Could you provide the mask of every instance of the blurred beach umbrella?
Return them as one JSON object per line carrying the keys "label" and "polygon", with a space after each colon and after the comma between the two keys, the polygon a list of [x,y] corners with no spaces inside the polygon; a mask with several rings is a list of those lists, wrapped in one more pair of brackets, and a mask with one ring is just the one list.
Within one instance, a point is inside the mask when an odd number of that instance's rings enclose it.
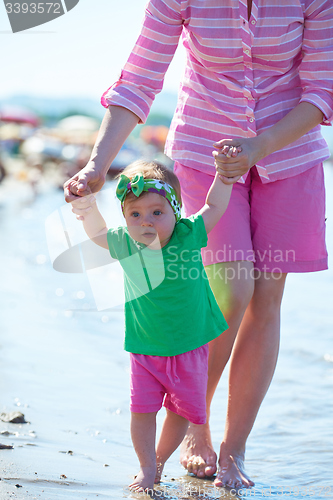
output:
{"label": "blurred beach umbrella", "polygon": [[85,143],[88,144],[94,144],[99,126],[99,122],[92,118],[81,115],[74,115],[59,121],[54,132],[57,136],[61,138],[68,143],[81,144]]}
{"label": "blurred beach umbrella", "polygon": [[71,132],[76,131],[80,131],[95,132],[99,127],[99,122],[93,118],[81,115],[74,115],[61,120],[57,123],[57,128],[61,130]]}
{"label": "blurred beach umbrella", "polygon": [[21,124],[29,124],[35,127],[39,124],[39,120],[38,116],[29,110],[25,108],[19,106],[9,105],[5,105],[0,108],[0,121]]}

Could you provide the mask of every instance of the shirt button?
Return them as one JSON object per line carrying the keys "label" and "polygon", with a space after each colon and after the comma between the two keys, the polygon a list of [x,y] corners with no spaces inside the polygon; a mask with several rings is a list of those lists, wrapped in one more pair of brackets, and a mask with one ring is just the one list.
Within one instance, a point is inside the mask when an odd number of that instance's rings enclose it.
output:
{"label": "shirt button", "polygon": [[250,53],[250,50],[245,50],[245,55],[246,53],[249,57]]}
{"label": "shirt button", "polygon": [[250,122],[254,122],[254,118],[250,118],[249,120]]}
{"label": "shirt button", "polygon": [[257,21],[253,20],[251,22],[252,25],[256,24],[256,22]]}

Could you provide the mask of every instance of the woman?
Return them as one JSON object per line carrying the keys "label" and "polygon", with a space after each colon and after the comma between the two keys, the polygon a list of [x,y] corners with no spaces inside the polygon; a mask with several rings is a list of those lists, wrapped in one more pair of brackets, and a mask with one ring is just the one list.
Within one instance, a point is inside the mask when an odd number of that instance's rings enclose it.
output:
{"label": "woman", "polygon": [[[330,0],[286,0],[277,7],[275,0],[224,0],[223,5],[217,0],[151,0],[147,5],[141,33],[119,79],[102,97],[102,103],[107,109],[90,161],[80,173],[65,184],[66,200],[100,190],[109,166],[127,137],[138,122],[144,122],[156,93],[161,90],[164,76],[181,36],[187,55],[184,76],[180,86],[178,103],[166,145],[166,152],[175,162],[175,171],[180,180],[186,215],[196,212],[201,205],[216,168],[234,186],[228,210],[209,236],[209,242],[203,258],[213,291],[229,326],[229,330],[210,344],[209,375],[207,398],[208,409],[226,363],[230,357],[229,391],[228,408],[224,436],[221,444],[215,486],[250,487],[254,484],[245,473],[243,464],[246,442],[274,372],[279,349],[280,307],[287,273],[316,271],[328,268],[325,242],[325,204],[322,163],[328,156],[328,149],[320,133],[319,124],[329,124],[333,114],[332,69],[333,13]],[[216,473],[216,459],[208,424],[203,426],[191,425],[182,446],[181,463],[200,478]],[[229,146],[238,147],[238,154],[228,154]]]}

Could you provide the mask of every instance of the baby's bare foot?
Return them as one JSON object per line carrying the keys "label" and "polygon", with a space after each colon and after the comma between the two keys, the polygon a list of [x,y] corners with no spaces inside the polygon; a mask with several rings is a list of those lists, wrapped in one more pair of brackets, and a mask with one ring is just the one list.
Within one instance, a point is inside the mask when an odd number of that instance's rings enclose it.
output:
{"label": "baby's bare foot", "polygon": [[194,474],[199,478],[203,478],[206,476],[211,476],[217,471],[216,463],[217,457],[212,445],[209,426],[208,424],[200,425],[190,424],[186,435],[181,445],[180,463],[190,472]]}
{"label": "baby's bare foot", "polygon": [[251,488],[255,483],[245,474],[244,465],[244,455],[230,455],[228,456],[220,457],[219,462],[219,469],[215,480],[213,485],[220,487],[227,487],[237,489],[247,488]]}
{"label": "baby's bare foot", "polygon": [[152,493],[153,491],[156,468],[154,467],[142,467],[132,483],[128,486],[131,491],[140,492]]}

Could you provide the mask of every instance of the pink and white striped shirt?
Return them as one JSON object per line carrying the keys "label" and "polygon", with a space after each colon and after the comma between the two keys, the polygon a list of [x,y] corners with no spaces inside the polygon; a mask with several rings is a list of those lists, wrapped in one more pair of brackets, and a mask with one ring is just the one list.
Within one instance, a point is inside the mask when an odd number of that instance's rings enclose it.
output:
{"label": "pink and white striped shirt", "polygon": [[[322,111],[327,125],[333,119],[333,0],[253,0],[251,16],[248,21],[247,0],[150,0],[147,5],[141,33],[118,81],[103,94],[101,104],[122,106],[137,114],[141,121],[145,121],[155,96],[162,88],[164,76],[171,61],[181,36],[187,55],[185,71],[180,87],[177,107],[171,125],[165,149],[166,154],[186,166],[209,173],[214,174],[213,143],[224,138],[255,136],[277,122],[301,101],[312,103]],[[329,152],[318,125],[303,137],[260,161],[257,166],[263,182],[286,178],[301,173],[329,157]]]}

